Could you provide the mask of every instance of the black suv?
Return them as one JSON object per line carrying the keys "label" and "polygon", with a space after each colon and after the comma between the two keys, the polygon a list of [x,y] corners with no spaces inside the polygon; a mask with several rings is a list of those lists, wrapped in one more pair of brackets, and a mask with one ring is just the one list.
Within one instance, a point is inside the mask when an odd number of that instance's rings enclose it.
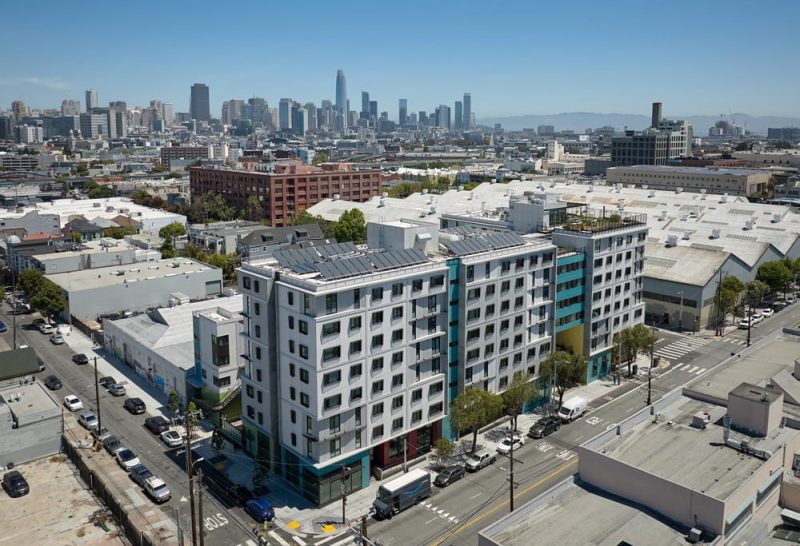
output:
{"label": "black suv", "polygon": [[88,364],[88,358],[85,354],[81,353],[82,354],[77,354],[73,355],[72,360],[75,364],[82,365]]}
{"label": "black suv", "polygon": [[161,416],[154,416],[146,419],[145,422],[145,426],[153,433],[157,435],[169,429],[170,423],[168,420]]}
{"label": "black suv", "polygon": [[561,426],[561,422],[559,418],[554,416],[549,416],[543,418],[533,425],[528,432],[528,436],[535,439],[540,439],[558,430]]}
{"label": "black suv", "polygon": [[11,471],[4,474],[3,479],[3,487],[11,497],[19,497],[28,494],[30,490],[29,485],[23,476],[19,471]]}
{"label": "black suv", "polygon": [[57,390],[62,388],[62,384],[58,377],[54,375],[50,375],[45,379],[44,383],[47,388],[51,390]]}
{"label": "black suv", "polygon": [[144,401],[137,397],[126,399],[123,405],[131,414],[141,414],[146,411],[146,407]]}
{"label": "black suv", "polygon": [[99,379],[98,382],[102,387],[108,388],[109,385],[114,384],[116,383],[115,379],[111,376],[104,376]]}
{"label": "black suv", "polygon": [[446,468],[439,473],[434,481],[435,485],[440,487],[444,487],[464,477],[465,475],[465,470],[463,466],[455,465]]}

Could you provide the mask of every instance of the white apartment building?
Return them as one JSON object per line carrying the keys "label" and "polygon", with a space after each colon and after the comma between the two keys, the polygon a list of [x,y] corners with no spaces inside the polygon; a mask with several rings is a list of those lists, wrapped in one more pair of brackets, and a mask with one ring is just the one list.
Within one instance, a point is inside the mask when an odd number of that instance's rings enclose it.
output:
{"label": "white apartment building", "polygon": [[233,312],[223,307],[218,307],[192,312],[195,370],[192,379],[194,384],[201,389],[201,398],[221,404],[233,399],[240,389],[240,371],[245,366],[239,348],[241,344],[243,321],[240,311]]}

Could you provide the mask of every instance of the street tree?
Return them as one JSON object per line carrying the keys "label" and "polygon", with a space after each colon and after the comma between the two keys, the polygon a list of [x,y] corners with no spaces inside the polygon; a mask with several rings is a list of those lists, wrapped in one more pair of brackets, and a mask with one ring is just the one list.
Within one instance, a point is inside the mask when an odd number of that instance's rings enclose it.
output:
{"label": "street tree", "polygon": [[527,373],[516,373],[508,387],[501,395],[503,400],[506,412],[512,417],[514,430],[517,430],[517,421],[518,415],[522,413],[525,405],[531,400],[534,394],[534,388],[532,383],[533,377]]}
{"label": "street tree", "polygon": [[455,453],[455,444],[446,438],[439,438],[434,444],[434,454],[440,466],[445,466],[449,460]]}
{"label": "street tree", "polygon": [[576,386],[581,385],[586,383],[587,364],[585,358],[563,351],[555,351],[547,356],[540,366],[540,376],[548,379],[558,395],[558,405],[561,406],[565,392],[570,388]]}
{"label": "street tree", "polygon": [[179,411],[180,407],[180,398],[176,390],[172,389],[169,393],[168,398],[168,408],[172,413],[173,415],[177,415]]}
{"label": "street tree", "polygon": [[255,222],[259,221],[263,216],[263,208],[260,202],[256,196],[252,195],[247,198],[246,205],[246,209],[245,213],[248,220]]}
{"label": "street tree", "polygon": [[54,283],[45,279],[42,285],[36,293],[31,297],[30,302],[31,308],[41,313],[48,321],[52,316],[62,312],[66,306],[66,301],[60,287]]}
{"label": "street tree", "polygon": [[725,327],[727,313],[734,310],[739,300],[740,295],[744,290],[744,284],[737,278],[729,275],[724,278],[719,285],[715,297],[715,302],[721,316],[721,328]]}
{"label": "street tree", "polygon": [[41,288],[45,280],[43,274],[37,269],[26,269],[19,274],[17,283],[18,287],[24,291],[29,297],[33,297]]}
{"label": "street tree", "polygon": [[761,280],[753,280],[745,284],[745,298],[750,305],[759,305],[762,301],[769,291],[769,286]]}
{"label": "street tree", "polygon": [[343,212],[334,230],[334,234],[338,242],[347,242],[345,241],[360,242],[366,240],[367,230],[364,216],[360,209],[353,209]]}
{"label": "street tree", "polygon": [[756,279],[761,281],[767,284],[771,292],[777,292],[785,289],[792,278],[792,272],[783,261],[771,261],[763,264],[757,269]]}
{"label": "street tree", "polygon": [[174,250],[175,247],[175,239],[178,237],[185,236],[187,232],[185,226],[179,222],[174,222],[162,227],[159,231],[159,235],[164,241],[169,240]]}
{"label": "street tree", "polygon": [[450,404],[450,414],[451,422],[457,433],[471,429],[473,437],[471,451],[475,451],[477,444],[477,435],[480,428],[490,423],[503,413],[503,401],[500,396],[481,389],[468,388],[456,397]]}

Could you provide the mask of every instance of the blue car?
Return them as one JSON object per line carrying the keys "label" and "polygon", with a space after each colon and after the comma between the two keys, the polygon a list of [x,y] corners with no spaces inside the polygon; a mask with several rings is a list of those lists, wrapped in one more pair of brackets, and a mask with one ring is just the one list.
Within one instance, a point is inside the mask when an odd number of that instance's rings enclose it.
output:
{"label": "blue car", "polygon": [[274,519],[274,511],[269,502],[263,499],[251,499],[245,503],[244,510],[258,522],[261,523]]}
{"label": "blue car", "polygon": [[6,332],[7,331],[7,327],[1,320],[0,322],[0,333]]}

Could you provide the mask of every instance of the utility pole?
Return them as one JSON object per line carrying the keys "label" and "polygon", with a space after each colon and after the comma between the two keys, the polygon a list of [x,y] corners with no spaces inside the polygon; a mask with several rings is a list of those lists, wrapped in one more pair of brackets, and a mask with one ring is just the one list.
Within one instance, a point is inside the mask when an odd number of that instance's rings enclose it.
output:
{"label": "utility pole", "polygon": [[97,362],[97,358],[95,355],[94,359],[94,382],[96,398],[97,423],[98,435],[98,439],[100,435],[99,433],[102,429],[101,416],[100,403],[99,392],[98,371]]}
{"label": "utility pole", "polygon": [[362,515],[361,524],[361,532],[362,538],[364,542],[368,541],[367,526],[367,518],[366,514]]}
{"label": "utility pole", "polygon": [[509,457],[510,455],[509,478],[509,500],[510,512],[514,512],[514,446],[515,440],[514,436],[514,432],[512,430],[510,440],[511,439]]}
{"label": "utility pole", "polygon": [[17,315],[19,302],[17,298],[16,273],[15,269],[11,266],[13,289],[13,294],[12,301],[14,302],[12,305],[12,319],[13,341],[13,345],[12,349],[17,350],[17,338],[16,315]]}
{"label": "utility pole", "polygon": [[652,335],[650,349],[650,366],[648,370],[648,386],[647,405],[650,406],[651,404],[652,388],[652,371],[654,364],[654,353],[655,335],[656,331],[655,326],[652,326]]}
{"label": "utility pole", "polygon": [[747,334],[746,347],[750,347],[751,343],[751,339],[752,317],[752,303],[751,298],[748,298],[748,318],[747,316],[748,324]]}
{"label": "utility pole", "polygon": [[723,272],[720,267],[719,272],[717,291],[717,326],[716,326],[718,335],[720,336],[724,335],[724,326],[722,322],[724,319],[724,314],[722,313],[721,296],[721,288],[722,276]]}
{"label": "utility pole", "polygon": [[195,507],[194,496],[193,477],[193,473],[191,455],[191,438],[190,413],[187,408],[184,415],[184,421],[187,434],[186,443],[186,468],[189,479],[188,483],[189,487],[189,495],[191,514],[191,524],[192,546],[197,546],[197,531]]}
{"label": "utility pole", "polygon": [[198,521],[198,525],[199,545],[204,546],[204,533],[203,501],[203,490],[202,469],[198,469]]}
{"label": "utility pole", "polygon": [[347,467],[344,465],[342,465],[341,483],[342,505],[342,525],[346,525],[346,510],[347,496],[346,479],[346,475]]}
{"label": "utility pole", "polygon": [[403,470],[405,474],[408,471],[407,466],[407,437],[403,436]]}

